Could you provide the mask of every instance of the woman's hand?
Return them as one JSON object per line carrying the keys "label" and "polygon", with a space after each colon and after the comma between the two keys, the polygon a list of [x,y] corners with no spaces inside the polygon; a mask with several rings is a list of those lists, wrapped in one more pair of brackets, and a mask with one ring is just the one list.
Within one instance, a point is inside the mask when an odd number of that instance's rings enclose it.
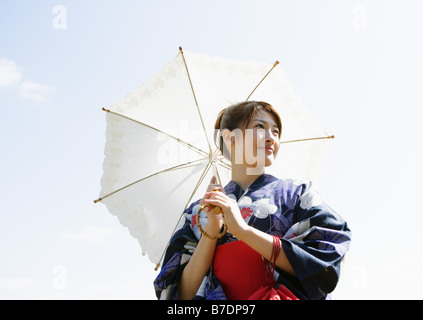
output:
{"label": "woman's hand", "polygon": [[[273,250],[273,237],[268,234],[248,225],[243,219],[237,203],[236,201],[230,198],[222,192],[217,191],[206,192],[206,197],[205,202],[214,206],[219,206],[223,210],[224,216],[224,221],[230,232],[237,238],[245,243],[269,261],[272,258]],[[291,275],[296,276],[296,274],[282,247],[279,255],[276,261],[277,266]]]}
{"label": "woman's hand", "polygon": [[238,238],[246,231],[248,230],[249,226],[244,220],[239,209],[237,202],[229,197],[221,191],[210,191],[205,194],[204,202],[211,205],[220,207],[222,210],[224,215],[223,219],[231,234]]}
{"label": "woman's hand", "polygon": [[[205,225],[205,229],[207,233],[214,235],[219,233],[223,225],[223,219],[221,214],[215,214],[210,206],[209,206],[204,209],[207,216],[207,224]],[[213,176],[207,188],[207,191],[204,197],[201,199],[200,204],[202,206],[206,204],[206,200],[212,196],[207,194],[213,191],[220,191],[222,194],[224,191],[221,185],[217,183],[215,175]]]}
{"label": "woman's hand", "polygon": [[[182,274],[179,281],[178,291],[180,299],[193,299],[201,284],[205,276],[211,267],[213,259],[217,241],[206,237],[201,237],[191,258],[183,270]],[[223,219],[221,214],[214,214],[212,209],[207,208],[205,209],[208,220],[204,227],[204,231],[212,235],[218,235],[223,225]],[[218,184],[216,184],[216,178],[213,176],[207,189],[207,193],[213,190],[219,190],[223,191],[223,188]],[[206,194],[200,202],[200,205],[205,205],[210,195]]]}

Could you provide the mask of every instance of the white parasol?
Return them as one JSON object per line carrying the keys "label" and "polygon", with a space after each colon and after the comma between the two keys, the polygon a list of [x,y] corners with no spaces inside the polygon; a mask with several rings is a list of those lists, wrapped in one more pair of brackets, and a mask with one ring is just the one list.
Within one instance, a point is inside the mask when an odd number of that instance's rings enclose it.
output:
{"label": "white parasol", "polygon": [[143,251],[158,268],[169,240],[181,219],[183,212],[191,202],[202,197],[213,173],[224,186],[230,179],[230,164],[219,153],[213,139],[215,121],[220,111],[227,106],[247,100],[266,101],[275,107],[282,119],[282,138],[278,158],[273,166],[266,168],[266,172],[281,178],[291,178],[318,181],[326,144],[325,140],[333,137],[326,134],[319,124],[302,104],[277,62],[273,64],[240,61],[187,52],[181,49],[178,55],[148,81],[120,101],[111,105],[106,111],[106,140],[100,196],[95,202],[102,202],[119,220],[139,242]]}

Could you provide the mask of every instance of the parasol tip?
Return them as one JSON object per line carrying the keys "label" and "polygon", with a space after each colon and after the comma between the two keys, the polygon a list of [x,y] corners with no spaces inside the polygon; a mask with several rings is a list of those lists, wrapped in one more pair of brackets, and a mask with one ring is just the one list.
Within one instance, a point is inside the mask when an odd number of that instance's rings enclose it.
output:
{"label": "parasol tip", "polygon": [[179,46],[179,50],[183,55],[183,51],[181,46]]}
{"label": "parasol tip", "polygon": [[102,110],[108,112],[110,112],[110,110],[103,107]]}
{"label": "parasol tip", "polygon": [[100,202],[102,199],[100,198],[96,199],[98,200],[94,200],[94,203]]}
{"label": "parasol tip", "polygon": [[157,271],[160,266],[160,263],[158,263],[155,268],[154,270]]}
{"label": "parasol tip", "polygon": [[279,63],[279,61],[275,61],[274,66],[275,68]]}

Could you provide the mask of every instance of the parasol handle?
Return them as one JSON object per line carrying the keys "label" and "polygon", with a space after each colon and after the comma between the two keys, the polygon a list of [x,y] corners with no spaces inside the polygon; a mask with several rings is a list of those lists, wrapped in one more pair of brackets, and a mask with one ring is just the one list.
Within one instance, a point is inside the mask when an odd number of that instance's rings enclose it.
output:
{"label": "parasol handle", "polygon": [[[226,233],[227,231],[227,227],[224,223],[223,227],[223,230],[216,236],[207,234],[202,228],[199,220],[201,211],[202,211],[207,207],[212,207],[211,205],[207,204],[203,205],[202,205],[196,215],[196,220],[197,226],[201,233],[208,238],[214,240],[222,238]],[[213,213],[216,214],[220,214],[220,212],[223,216],[223,212],[221,208],[216,206],[214,207],[213,208]]]}

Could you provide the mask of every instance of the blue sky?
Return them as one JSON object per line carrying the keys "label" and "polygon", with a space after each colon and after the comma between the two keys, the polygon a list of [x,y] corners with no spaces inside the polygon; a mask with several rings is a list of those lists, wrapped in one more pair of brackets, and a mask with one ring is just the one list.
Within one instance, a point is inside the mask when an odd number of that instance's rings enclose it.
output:
{"label": "blue sky", "polygon": [[[418,235],[423,220],[419,203],[422,159],[421,148],[423,111],[423,45],[420,40],[423,23],[420,18],[423,6],[419,1],[328,1],[85,1],[27,1],[4,1],[0,2],[0,147],[2,151],[0,159],[0,253],[3,262],[0,268],[0,299],[45,299],[155,299],[152,282],[157,274],[137,243],[102,204],[92,204],[99,194],[105,136],[105,118],[101,109],[119,100],[137,87],[177,54],[179,45],[191,51],[237,59],[270,62],[279,60],[293,86],[311,112],[336,139],[331,141],[321,187],[322,196],[336,211],[347,219],[353,231],[353,242],[334,298],[356,299],[423,298],[416,284],[423,284],[421,272],[423,261]],[[401,296],[391,296],[391,291],[401,291]],[[65,14],[66,20],[58,20],[59,14]]]}

